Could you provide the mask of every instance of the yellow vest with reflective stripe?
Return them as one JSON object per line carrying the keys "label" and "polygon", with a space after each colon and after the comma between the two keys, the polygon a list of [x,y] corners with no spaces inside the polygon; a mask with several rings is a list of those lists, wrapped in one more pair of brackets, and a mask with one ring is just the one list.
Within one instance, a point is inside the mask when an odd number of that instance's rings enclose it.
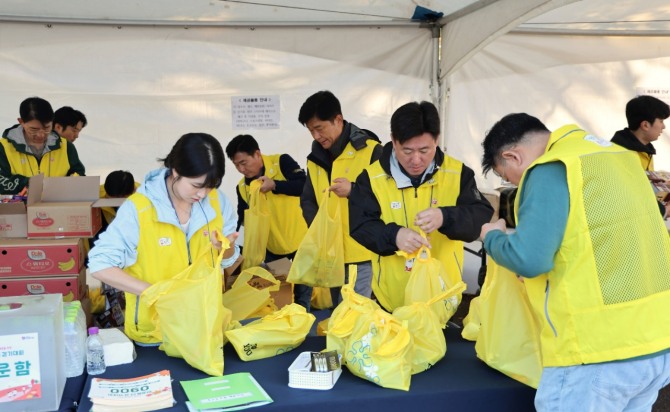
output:
{"label": "yellow vest with reflective stripe", "polygon": [[[139,228],[139,239],[137,249],[137,261],[131,266],[123,269],[134,277],[152,284],[163,280],[170,279],[188,267],[191,259],[196,257],[211,247],[209,230],[220,229],[223,225],[217,190],[212,190],[208,196],[210,204],[217,216],[206,225],[202,226],[191,238],[187,245],[186,235],[181,228],[171,224],[158,221],[156,209],[151,202],[145,195],[138,193],[132,195],[127,199],[134,203],[138,214]],[[151,320],[155,313],[153,309],[149,309],[141,299],[138,306],[136,294],[125,293],[126,300],[125,319],[125,332],[128,337],[136,341],[144,343],[156,343],[162,341],[162,337]]]}
{"label": "yellow vest with reflective stripe", "polygon": [[[668,311],[670,307],[670,238],[660,215],[648,179],[638,166],[639,159],[633,152],[587,134],[576,125],[568,125],[552,133],[545,154],[538,158],[528,169],[542,163],[561,161],[566,168],[570,207],[563,241],[554,259],[554,267],[549,273],[525,280],[531,303],[543,322],[541,334],[542,357],[544,367],[579,365],[631,358],[657,352],[670,347],[670,330],[668,326]],[[517,196],[515,208],[518,214],[519,199],[523,196]],[[523,192],[524,173],[518,192]]]}
{"label": "yellow vest with reflective stripe", "polygon": [[[378,161],[367,168],[373,192],[381,208],[381,219],[386,223],[394,223],[420,232],[419,228],[413,224],[417,213],[431,207],[455,206],[460,192],[460,186],[462,163],[446,155],[443,163],[429,180],[421,184],[418,188],[410,187],[398,190],[395,180],[385,172]],[[404,304],[405,289],[410,273],[410,268],[406,266],[406,258],[394,254],[389,256],[375,256],[372,260],[372,269],[373,277],[372,286],[374,294],[382,306],[390,311]],[[448,273],[458,273],[460,279],[463,262],[463,242],[452,240],[436,231],[429,235],[431,246],[431,256],[441,261]]]}
{"label": "yellow vest with reflective stripe", "polygon": [[56,150],[45,153],[38,164],[37,159],[35,156],[17,151],[11,141],[5,138],[0,139],[0,144],[3,145],[11,170],[11,174],[15,174],[30,177],[43,173],[47,177],[65,177],[70,169],[69,158],[67,152],[67,140],[61,137],[60,140],[60,148]]}
{"label": "yellow vest with reflective stripe", "polygon": [[[335,159],[332,166],[331,175],[333,179],[342,177],[346,178],[353,183],[361,172],[369,165],[372,157],[374,147],[380,143],[373,140],[366,140],[367,146],[360,150],[356,150],[349,142],[340,156]],[[372,257],[372,253],[353,239],[349,234],[349,219],[348,198],[338,198],[341,212],[341,220],[343,229],[344,243],[345,263],[353,263],[370,261]],[[327,171],[308,159],[307,166],[309,175],[319,207],[322,200],[322,193],[332,185],[331,180],[328,175]],[[328,201],[328,206],[334,208],[337,202]],[[329,195],[337,197],[334,193]]]}
{"label": "yellow vest with reflective stripe", "polygon": [[[307,226],[300,207],[300,197],[266,192],[270,216],[270,234],[268,239],[267,250],[276,255],[285,255],[293,253],[297,250],[307,230]],[[286,181],[286,177],[281,172],[279,161],[281,155],[262,155],[265,172],[264,175],[276,181]],[[245,184],[245,180],[243,177],[238,184],[238,190],[243,200],[248,204],[250,203],[250,186]]]}

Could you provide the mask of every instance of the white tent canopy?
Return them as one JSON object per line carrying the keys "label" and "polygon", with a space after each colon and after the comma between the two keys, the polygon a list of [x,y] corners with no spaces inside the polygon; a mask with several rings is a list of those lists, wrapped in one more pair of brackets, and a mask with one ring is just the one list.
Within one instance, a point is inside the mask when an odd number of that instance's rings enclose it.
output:
{"label": "white tent canopy", "polygon": [[[120,0],[112,3],[100,0],[2,0],[0,6],[0,127],[15,125],[20,102],[31,95],[48,99],[56,109],[67,104],[86,113],[89,123],[75,143],[88,174],[104,177],[114,169],[130,170],[138,180],[158,165],[157,158],[165,156],[179,136],[188,132],[208,132],[224,145],[238,133],[254,134],[264,153],[290,153],[303,167],[312,140],[297,119],[299,108],[308,95],[328,88],[340,98],[346,119],[388,140],[390,115],[399,106],[412,100],[432,100],[442,107],[444,127],[442,137],[448,152],[474,169],[481,188],[492,189],[501,182],[480,175],[481,140],[494,121],[510,112],[525,111],[540,117],[551,129],[572,121],[605,138],[625,125],[624,104],[637,93],[646,92],[670,96],[670,41],[670,8],[666,0],[378,0],[260,0]],[[232,111],[234,98],[270,95],[279,101],[279,120],[277,128],[235,128]],[[229,161],[222,188],[233,202],[239,174]],[[444,15],[435,22],[411,21],[417,4]],[[658,142],[657,168],[670,169],[670,144]]]}

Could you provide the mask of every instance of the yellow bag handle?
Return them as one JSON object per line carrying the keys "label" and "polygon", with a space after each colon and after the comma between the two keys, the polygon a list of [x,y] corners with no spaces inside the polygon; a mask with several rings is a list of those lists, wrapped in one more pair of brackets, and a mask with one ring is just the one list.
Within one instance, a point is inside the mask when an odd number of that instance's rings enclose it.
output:
{"label": "yellow bag handle", "polygon": [[249,209],[257,208],[262,211],[267,210],[267,197],[265,193],[261,193],[260,191],[262,184],[261,180],[255,179],[250,184]]}
{"label": "yellow bag handle", "polygon": [[272,283],[273,285],[267,288],[270,291],[278,291],[280,287],[281,282],[274,277],[270,272],[263,268],[259,266],[248,268],[242,271],[235,281],[231,287],[232,290],[239,285],[246,283],[250,280],[255,276],[262,278]]}

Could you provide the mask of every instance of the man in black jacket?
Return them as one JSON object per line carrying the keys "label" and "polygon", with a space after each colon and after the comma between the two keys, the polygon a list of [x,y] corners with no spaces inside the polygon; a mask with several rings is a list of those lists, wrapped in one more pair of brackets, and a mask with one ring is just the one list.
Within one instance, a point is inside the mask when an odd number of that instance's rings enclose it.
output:
{"label": "man in black jacket", "polygon": [[482,225],[490,221],[494,210],[477,188],[473,171],[459,161],[444,154],[439,147],[440,121],[436,107],[430,102],[411,102],[397,109],[391,119],[391,141],[385,145],[380,159],[368,167],[359,175],[349,197],[350,234],[353,238],[377,255],[373,259],[373,291],[380,304],[389,311],[403,305],[405,288],[414,260],[397,255],[397,250],[412,254],[424,246],[430,247],[432,256],[440,260],[448,272],[462,274],[463,260],[463,243],[477,240]]}

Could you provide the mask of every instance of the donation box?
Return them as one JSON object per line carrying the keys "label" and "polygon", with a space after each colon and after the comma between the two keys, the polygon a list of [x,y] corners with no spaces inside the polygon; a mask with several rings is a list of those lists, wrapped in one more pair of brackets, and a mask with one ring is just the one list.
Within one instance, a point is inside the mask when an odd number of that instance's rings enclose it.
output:
{"label": "donation box", "polygon": [[62,294],[46,294],[44,295],[0,297],[0,410],[4,412],[27,411],[52,411],[58,409],[65,384],[65,357],[63,327],[63,311]]}

